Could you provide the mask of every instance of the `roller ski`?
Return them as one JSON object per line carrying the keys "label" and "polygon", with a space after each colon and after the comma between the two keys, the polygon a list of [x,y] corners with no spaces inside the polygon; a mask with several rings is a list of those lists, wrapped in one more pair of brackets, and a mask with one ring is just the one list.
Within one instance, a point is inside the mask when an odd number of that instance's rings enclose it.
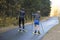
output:
{"label": "roller ski", "polygon": [[33,34],[40,35],[40,31],[36,32],[37,31],[33,32]]}
{"label": "roller ski", "polygon": [[18,29],[19,32],[27,32],[27,30],[23,29]]}

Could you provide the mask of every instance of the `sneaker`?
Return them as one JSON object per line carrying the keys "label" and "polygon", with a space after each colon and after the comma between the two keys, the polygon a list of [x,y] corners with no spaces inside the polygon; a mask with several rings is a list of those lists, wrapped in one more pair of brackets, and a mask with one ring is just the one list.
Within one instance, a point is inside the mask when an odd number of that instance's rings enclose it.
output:
{"label": "sneaker", "polygon": [[38,31],[38,34],[40,34],[40,31]]}
{"label": "sneaker", "polygon": [[34,31],[33,34],[36,34]]}
{"label": "sneaker", "polygon": [[34,32],[32,33],[35,34],[38,32],[36,31]]}
{"label": "sneaker", "polygon": [[35,34],[34,31],[33,34]]}
{"label": "sneaker", "polygon": [[37,33],[36,29],[34,33]]}
{"label": "sneaker", "polygon": [[21,31],[19,28],[18,31]]}
{"label": "sneaker", "polygon": [[23,32],[23,31],[19,29],[18,31]]}
{"label": "sneaker", "polygon": [[27,30],[23,30],[23,32],[27,32]]}

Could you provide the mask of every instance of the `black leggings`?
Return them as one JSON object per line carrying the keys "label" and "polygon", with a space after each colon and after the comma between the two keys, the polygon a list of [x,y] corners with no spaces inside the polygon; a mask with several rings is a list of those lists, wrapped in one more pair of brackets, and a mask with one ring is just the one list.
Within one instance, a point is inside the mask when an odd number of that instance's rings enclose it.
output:
{"label": "black leggings", "polygon": [[21,28],[21,22],[24,30],[24,18],[19,18],[19,28]]}

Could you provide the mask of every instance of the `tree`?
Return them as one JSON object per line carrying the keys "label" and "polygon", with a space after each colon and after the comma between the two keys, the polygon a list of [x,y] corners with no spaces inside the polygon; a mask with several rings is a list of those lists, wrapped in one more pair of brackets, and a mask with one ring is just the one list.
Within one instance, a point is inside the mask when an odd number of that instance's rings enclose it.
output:
{"label": "tree", "polygon": [[[41,11],[41,15],[44,16],[48,16],[50,12],[50,0],[25,0],[24,3],[24,7],[28,9],[31,9],[29,10],[33,12],[39,10]],[[28,10],[27,9],[27,11],[28,11]]]}
{"label": "tree", "polygon": [[[19,16],[15,13],[20,10],[20,8],[24,7],[26,11],[26,16],[28,16],[30,15],[31,18],[31,13],[36,11],[39,10],[41,11],[41,15],[44,16],[48,16],[50,12],[50,0],[1,0],[1,1],[0,5],[1,3],[0,8],[0,12],[1,10],[0,14],[10,16]],[[28,14],[29,15],[27,15],[27,14]]]}
{"label": "tree", "polygon": [[41,0],[41,7],[40,5],[41,15],[44,16],[49,16],[50,14],[50,9],[51,11],[50,6],[50,0]]}
{"label": "tree", "polygon": [[31,22],[32,18],[32,14],[31,16],[32,12],[33,12],[33,13],[37,11],[38,10],[42,11],[41,12],[40,15],[45,16],[49,16],[50,10],[50,0],[0,0],[0,17],[4,18],[4,21],[6,17],[15,17],[19,16],[18,10],[19,12],[20,10],[20,8],[25,8],[26,13],[25,20],[29,21],[30,20]]}
{"label": "tree", "polygon": [[35,11],[40,10],[41,11],[40,15],[45,16],[49,16],[50,14],[50,0],[25,0],[23,1],[22,2],[21,7],[24,7],[26,11],[26,15],[28,18],[26,19],[31,19],[32,17],[31,16],[32,12],[37,12]]}
{"label": "tree", "polygon": [[6,17],[5,16],[9,17],[18,16],[17,14],[16,16],[16,13],[20,8],[19,0],[0,0],[0,13],[2,17]]}

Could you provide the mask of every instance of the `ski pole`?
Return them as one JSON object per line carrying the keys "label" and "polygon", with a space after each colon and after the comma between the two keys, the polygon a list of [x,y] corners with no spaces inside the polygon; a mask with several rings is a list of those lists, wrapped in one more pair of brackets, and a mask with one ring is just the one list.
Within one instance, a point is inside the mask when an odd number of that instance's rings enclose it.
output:
{"label": "ski pole", "polygon": [[40,24],[41,24],[41,27],[44,33],[44,29],[42,25],[42,21]]}

